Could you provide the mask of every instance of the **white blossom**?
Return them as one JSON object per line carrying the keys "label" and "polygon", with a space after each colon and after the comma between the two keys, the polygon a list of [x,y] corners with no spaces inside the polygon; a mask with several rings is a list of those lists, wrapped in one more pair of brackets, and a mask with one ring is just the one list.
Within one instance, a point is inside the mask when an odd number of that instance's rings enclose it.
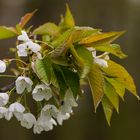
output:
{"label": "white blossom", "polygon": [[34,126],[34,133],[40,134],[42,131],[48,131],[53,129],[53,125],[57,125],[56,121],[52,118],[52,117],[56,118],[58,113],[58,109],[53,105],[47,104],[49,105],[46,105],[42,108],[41,113],[38,119],[37,120],[36,124]]}
{"label": "white blossom", "polygon": [[50,87],[46,85],[42,84],[38,85],[37,85],[34,89],[32,93],[33,97],[34,100],[39,101],[43,101],[41,100],[46,99],[48,101],[52,96],[52,92]]}
{"label": "white blossom", "polygon": [[69,119],[70,118],[70,114],[69,113],[63,114],[60,112],[57,114],[57,118],[56,118],[58,123],[60,124],[58,125],[62,125],[63,121]]}
{"label": "white blossom", "polygon": [[22,126],[28,129],[32,128],[32,126],[36,123],[36,119],[33,114],[29,113],[25,113],[24,115],[23,113],[23,118],[21,120],[21,126]]}
{"label": "white blossom", "polygon": [[7,113],[7,108],[3,107],[0,107],[0,118],[1,120],[4,116],[5,118],[5,114]]}
{"label": "white blossom", "polygon": [[2,73],[6,71],[6,65],[4,61],[0,60],[0,73]]}
{"label": "white blossom", "polygon": [[28,54],[27,48],[27,44],[25,43],[23,44],[21,44],[17,45],[18,52],[17,50],[17,52],[19,57],[26,57]]}
{"label": "white blossom", "polygon": [[65,97],[63,101],[63,103],[61,107],[61,110],[62,114],[71,113],[72,111],[72,107],[76,107],[79,105],[75,102],[77,101],[75,100],[71,91],[72,90],[67,90]]}
{"label": "white blossom", "polygon": [[6,114],[5,117],[7,120],[10,120],[13,115],[17,118],[18,122],[20,120],[22,120],[24,111],[25,111],[25,107],[21,104],[17,102],[16,102],[14,103],[13,103],[10,105]]}
{"label": "white blossom", "polygon": [[23,57],[21,56],[26,57],[28,54],[28,50],[30,50],[38,55],[39,51],[40,51],[41,47],[39,44],[35,43],[30,39],[29,38],[26,32],[24,31],[22,31],[22,34],[18,36],[18,40],[20,41],[24,41],[22,42],[24,43],[17,45],[18,52],[17,50],[18,54],[18,56]]}
{"label": "white blossom", "polygon": [[59,113],[59,110],[53,105],[48,104],[44,106],[41,111],[41,116],[45,116],[45,118],[49,120],[53,117],[56,118],[58,113]]}
{"label": "white blossom", "polygon": [[95,58],[94,62],[103,67],[106,68],[108,67],[108,64],[106,60],[99,58]]}
{"label": "white blossom", "polygon": [[26,42],[30,41],[30,40],[26,32],[25,31],[21,31],[22,34],[18,36],[18,40],[21,41]]}
{"label": "white blossom", "polygon": [[39,134],[43,131],[49,131],[53,129],[53,125],[57,125],[54,119],[52,117],[49,121],[45,116],[40,116],[37,121],[35,125],[34,124],[34,129],[33,130],[35,134]]}
{"label": "white blossom", "polygon": [[[106,54],[106,58],[105,59],[101,58],[100,54],[98,57],[96,54],[96,52],[94,48],[88,48],[88,51],[89,49],[92,53],[92,55],[94,59],[94,63],[95,63],[101,66],[102,67],[106,68],[107,66],[108,68],[108,64],[106,60],[108,60],[109,59],[107,55]],[[106,52],[105,51],[105,53],[106,53]]]}
{"label": "white blossom", "polygon": [[0,93],[0,106],[6,105],[8,103],[9,99],[9,95],[6,93]]}
{"label": "white blossom", "polygon": [[16,90],[18,94],[22,94],[23,93],[25,89],[29,92],[33,89],[32,88],[33,83],[31,79],[29,77],[19,76],[16,81],[15,83],[16,85]]}

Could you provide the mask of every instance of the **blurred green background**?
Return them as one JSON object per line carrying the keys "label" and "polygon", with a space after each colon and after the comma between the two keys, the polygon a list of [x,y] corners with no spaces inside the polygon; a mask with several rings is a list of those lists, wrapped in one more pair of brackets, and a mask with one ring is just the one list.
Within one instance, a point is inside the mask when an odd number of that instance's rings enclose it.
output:
{"label": "blurred green background", "polygon": [[[38,25],[48,21],[52,21],[58,23],[59,19],[61,13],[64,13],[65,9],[65,3],[67,2],[70,6],[75,18],[77,25],[86,26],[90,26],[96,28],[101,28],[105,31],[120,30],[124,29],[127,30],[126,34],[121,38],[116,41],[121,45],[125,53],[129,55],[127,59],[119,61],[121,60],[114,58],[113,59],[125,66],[128,70],[133,76],[139,91],[140,75],[140,20],[140,0],[70,0],[14,0],[0,0],[0,25],[4,25],[11,26],[15,25],[19,20],[26,12],[30,12],[34,10],[34,9],[38,9],[38,11],[30,23],[35,25],[36,28]],[[112,125],[110,128],[107,124],[101,106],[99,108],[95,115],[93,108],[92,98],[90,94],[90,90],[87,88],[85,95],[79,101],[79,107],[74,110],[74,114],[69,120],[64,122],[63,126],[59,126],[55,127],[53,131],[43,133],[39,135],[34,135],[31,130],[27,130],[21,127],[18,122],[14,119],[9,122],[4,120],[0,120],[0,139],[3,140],[45,140],[100,140],[139,140],[140,122],[140,102],[136,100],[137,99],[130,94],[127,94],[125,98],[126,102],[121,102],[120,109],[120,114],[114,113],[111,123]],[[10,57],[10,54],[7,52],[9,47],[14,47],[14,40],[10,40],[6,41],[0,41],[0,59],[4,58],[5,56]],[[0,85],[8,84],[9,80],[5,79],[0,79]]]}

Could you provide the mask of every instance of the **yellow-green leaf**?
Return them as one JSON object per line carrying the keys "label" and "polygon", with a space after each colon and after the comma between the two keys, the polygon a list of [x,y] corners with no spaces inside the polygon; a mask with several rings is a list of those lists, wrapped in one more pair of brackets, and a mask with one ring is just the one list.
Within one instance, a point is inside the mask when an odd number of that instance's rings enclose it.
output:
{"label": "yellow-green leaf", "polygon": [[66,29],[71,28],[75,26],[75,22],[72,14],[68,5],[67,3],[66,5],[66,12],[64,18],[62,15],[61,17],[61,21],[59,26],[61,31],[65,30]]}
{"label": "yellow-green leaf", "polygon": [[104,93],[109,100],[112,104],[113,105],[117,112],[119,112],[119,98],[113,86],[106,80],[105,79],[104,86]]}
{"label": "yellow-green leaf", "polygon": [[124,100],[125,88],[125,86],[119,81],[115,78],[111,78],[105,77],[105,78],[114,88],[116,92],[122,99],[123,100]]}
{"label": "yellow-green leaf", "polygon": [[99,68],[96,64],[93,64],[91,68],[91,70],[89,74],[88,75],[88,79],[92,94],[93,97],[95,112],[98,106],[101,101],[104,94],[103,86],[104,84],[104,79],[102,73]]}
{"label": "yellow-green leaf", "polygon": [[108,62],[108,68],[102,68],[102,69],[106,74],[115,78],[121,82],[121,85],[122,83],[125,87],[127,89],[134,95],[137,97],[138,97],[135,84],[132,77],[130,75],[124,67],[110,60]]}
{"label": "yellow-green leaf", "polygon": [[72,42],[75,43],[80,41],[84,38],[94,34],[96,34],[101,30],[99,29],[94,29],[90,27],[75,27],[75,30],[72,35]]}
{"label": "yellow-green leaf", "polygon": [[121,59],[125,58],[128,56],[122,52],[120,46],[117,44],[109,44],[105,45],[101,45],[93,47],[95,48],[95,50],[103,52],[108,52],[113,54]]}
{"label": "yellow-green leaf", "polygon": [[82,70],[81,71],[81,78],[85,78],[90,71],[93,63],[93,57],[91,52],[86,48],[82,46],[78,46],[77,48],[76,46],[76,51],[79,58],[80,56],[80,61],[79,63],[79,59],[77,59],[78,63],[79,65],[82,59],[82,65],[80,65]]}
{"label": "yellow-green leaf", "polygon": [[94,35],[92,35],[83,39],[78,43],[81,44],[91,44],[91,42],[93,46],[95,42],[97,44],[95,45],[100,44],[105,44],[110,43],[116,39],[117,38],[125,32],[123,31],[119,31],[121,32],[115,32],[101,33]]}
{"label": "yellow-green leaf", "polygon": [[57,36],[59,33],[59,29],[57,25],[53,23],[49,22],[47,23],[46,23],[40,26],[33,31],[34,34],[45,35]]}
{"label": "yellow-green leaf", "polygon": [[17,36],[17,33],[15,29],[11,27],[1,26],[0,27],[0,40],[5,39],[11,38]]}
{"label": "yellow-green leaf", "polygon": [[105,95],[102,99],[102,104],[105,116],[109,126],[110,126],[110,122],[113,112],[113,106],[106,96]]}

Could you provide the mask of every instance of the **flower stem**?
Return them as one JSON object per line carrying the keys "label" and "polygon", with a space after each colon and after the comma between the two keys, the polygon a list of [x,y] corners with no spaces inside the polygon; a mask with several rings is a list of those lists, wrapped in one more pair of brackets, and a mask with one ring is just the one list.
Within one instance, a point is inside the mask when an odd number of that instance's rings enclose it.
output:
{"label": "flower stem", "polygon": [[0,75],[0,77],[4,77],[11,78],[17,78],[17,76],[13,75]]}
{"label": "flower stem", "polygon": [[10,59],[10,61],[17,61],[23,63],[25,65],[29,65],[20,59]]}

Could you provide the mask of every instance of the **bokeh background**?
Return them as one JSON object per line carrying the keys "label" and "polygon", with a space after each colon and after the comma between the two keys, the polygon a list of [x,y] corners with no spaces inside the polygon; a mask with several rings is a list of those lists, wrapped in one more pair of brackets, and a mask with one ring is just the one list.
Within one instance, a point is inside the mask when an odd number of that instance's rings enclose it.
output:
{"label": "bokeh background", "polygon": [[[140,85],[139,87],[140,79],[140,0],[68,0],[4,0],[0,0],[0,25],[12,26],[19,22],[20,17],[24,15],[26,12],[30,12],[34,10],[34,9],[38,9],[38,11],[30,23],[35,25],[36,28],[38,25],[48,21],[52,21],[58,23],[60,18],[60,13],[64,13],[65,9],[65,3],[67,2],[70,6],[75,18],[77,25],[90,26],[96,28],[101,28],[105,31],[120,30],[124,29],[127,30],[126,34],[115,42],[121,44],[122,48],[129,57],[124,60],[120,60],[116,58],[112,58],[118,62],[125,66],[133,76],[139,92],[140,90]],[[140,102],[136,100],[137,99],[128,93],[125,97],[126,102],[121,102],[120,109],[120,114],[114,113],[111,123],[111,127],[108,126],[105,119],[102,108],[100,106],[96,114],[94,113],[93,108],[92,98],[90,94],[90,90],[87,89],[86,94],[79,101],[79,107],[74,110],[74,115],[67,121],[65,121],[63,125],[55,127],[53,131],[43,133],[39,135],[34,135],[31,130],[27,130],[21,127],[14,118],[12,121],[8,122],[4,120],[0,120],[0,140],[8,140],[12,139],[19,140],[85,140],[138,140],[140,136]],[[11,56],[8,52],[8,47],[14,47],[14,41],[11,39],[7,41],[0,41],[0,59]],[[8,83],[10,79],[0,79],[0,84],[1,86]]]}

